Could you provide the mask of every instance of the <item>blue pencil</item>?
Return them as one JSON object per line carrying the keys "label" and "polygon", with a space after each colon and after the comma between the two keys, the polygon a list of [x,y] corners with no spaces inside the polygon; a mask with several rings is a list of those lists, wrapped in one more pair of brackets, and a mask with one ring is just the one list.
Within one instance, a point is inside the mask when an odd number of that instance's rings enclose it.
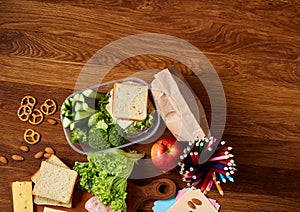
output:
{"label": "blue pencil", "polygon": [[229,173],[227,176],[226,174],[226,177],[229,181],[234,182],[234,178],[231,177]]}
{"label": "blue pencil", "polygon": [[224,175],[220,173],[218,173],[223,183],[226,183],[226,179]]}

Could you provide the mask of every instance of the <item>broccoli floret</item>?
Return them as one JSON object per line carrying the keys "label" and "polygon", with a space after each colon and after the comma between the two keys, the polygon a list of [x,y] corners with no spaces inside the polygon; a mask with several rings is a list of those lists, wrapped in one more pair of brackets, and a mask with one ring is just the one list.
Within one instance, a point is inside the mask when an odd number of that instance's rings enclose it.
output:
{"label": "broccoli floret", "polygon": [[89,119],[88,124],[89,127],[91,127],[97,124],[99,121],[104,120],[104,122],[108,124],[108,125],[113,124],[113,120],[112,118],[106,109],[106,106],[108,102],[109,95],[104,95],[98,102],[98,109],[97,107],[98,112],[94,113]]}
{"label": "broccoli floret", "polygon": [[92,127],[89,131],[88,139],[89,145],[92,148],[98,150],[104,149],[110,146],[110,144],[108,142],[108,135],[106,131],[100,128],[94,127]]}
{"label": "broccoli floret", "polygon": [[103,130],[107,131],[108,126],[105,122],[104,120],[100,120],[100,122],[99,120],[95,126],[97,128],[103,129]]}
{"label": "broccoli floret", "polygon": [[88,121],[88,126],[91,127],[94,125],[96,125],[98,121],[102,120],[103,118],[104,120],[104,115],[102,111],[98,111],[100,112],[95,113],[91,116],[90,117]]}
{"label": "broccoli floret", "polygon": [[114,146],[119,146],[123,144],[124,144],[125,140],[124,137],[123,133],[124,134],[123,130],[119,125],[115,124],[116,125],[112,125],[109,129],[108,134],[109,132],[109,143]]}
{"label": "broccoli floret", "polygon": [[87,132],[84,130],[80,128],[75,128],[75,129],[71,131],[71,141],[74,143],[82,142],[83,143],[87,141]]}
{"label": "broccoli floret", "polygon": [[139,131],[143,130],[151,126],[152,122],[153,122],[153,118],[152,114],[148,113],[146,119],[142,121],[136,121],[128,127],[125,130],[125,132],[129,134],[133,133],[133,134],[138,132]]}

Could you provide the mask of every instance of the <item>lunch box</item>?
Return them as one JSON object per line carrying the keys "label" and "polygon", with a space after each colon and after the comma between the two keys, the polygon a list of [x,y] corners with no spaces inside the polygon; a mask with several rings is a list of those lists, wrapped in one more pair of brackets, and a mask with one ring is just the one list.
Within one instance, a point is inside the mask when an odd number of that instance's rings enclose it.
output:
{"label": "lunch box", "polygon": [[[75,151],[81,154],[87,154],[93,152],[100,153],[109,150],[115,149],[119,149],[130,146],[136,144],[146,143],[150,143],[156,140],[161,135],[165,128],[164,122],[163,122],[158,109],[157,108],[156,103],[152,96],[149,84],[145,81],[139,78],[133,77],[128,77],[130,78],[125,78],[111,81],[95,85],[75,92],[68,96],[65,101],[73,97],[77,94],[87,89],[91,89],[98,92],[103,93],[108,93],[113,87],[114,83],[128,83],[139,84],[148,86],[148,95],[149,101],[151,101],[154,107],[154,112],[151,113],[153,117],[151,126],[141,131],[137,134],[133,134],[127,135],[126,133],[124,137],[126,141],[124,144],[116,147],[111,147],[104,149],[100,150],[92,149],[88,144],[88,142],[83,142],[73,143],[71,140],[71,134],[69,128],[63,128],[64,133],[67,141],[71,148]],[[63,115],[61,109],[60,114],[61,121],[63,119]],[[157,132],[161,132],[160,134]]]}

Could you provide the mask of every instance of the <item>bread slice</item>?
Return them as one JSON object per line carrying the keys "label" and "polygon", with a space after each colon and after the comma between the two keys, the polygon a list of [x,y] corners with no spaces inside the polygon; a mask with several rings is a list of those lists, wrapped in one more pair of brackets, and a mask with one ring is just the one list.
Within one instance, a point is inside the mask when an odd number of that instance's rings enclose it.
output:
{"label": "bread slice", "polygon": [[[34,203],[38,205],[45,205],[60,206],[68,208],[71,208],[72,206],[72,197],[69,203],[64,203],[53,200],[46,198],[38,196],[34,196]],[[51,155],[46,161],[54,165],[56,165],[70,170],[70,168],[65,164],[55,155]],[[34,183],[35,183],[39,180],[40,174],[40,170],[38,170],[31,178]]]}
{"label": "bread slice", "polygon": [[[49,156],[51,157],[46,160],[46,161],[54,165],[55,165],[68,169],[70,169],[67,165],[62,162],[57,156],[53,154],[54,155]],[[39,179],[40,175],[40,171],[39,169],[36,173],[35,171],[35,175],[34,173],[31,178],[32,182],[36,183]]]}
{"label": "bread slice", "polygon": [[112,110],[113,116],[119,119],[122,119],[138,121],[142,121],[146,118],[147,114],[148,91],[148,86],[144,85],[131,84],[119,83],[115,83],[114,86],[113,91]]}
{"label": "bread slice", "polygon": [[40,169],[40,175],[39,179],[35,185],[33,191],[33,195],[39,196],[60,202],[65,203],[70,203],[76,181],[77,176],[77,172],[73,170],[69,170],[65,168],[57,166],[45,161],[42,161]]}
{"label": "bread slice", "polygon": [[111,97],[110,95],[108,102],[109,101],[107,105],[106,104],[106,109],[111,116],[114,121],[117,122],[118,125],[123,129],[124,129],[131,125],[134,121],[130,120],[124,120],[118,119],[113,116],[112,109],[112,101],[113,89],[108,93],[110,93]]}
{"label": "bread slice", "polygon": [[50,199],[43,197],[38,196],[34,196],[34,203],[37,205],[44,205],[59,206],[68,208],[72,208],[72,197],[71,199],[68,203],[64,203],[60,202]]}

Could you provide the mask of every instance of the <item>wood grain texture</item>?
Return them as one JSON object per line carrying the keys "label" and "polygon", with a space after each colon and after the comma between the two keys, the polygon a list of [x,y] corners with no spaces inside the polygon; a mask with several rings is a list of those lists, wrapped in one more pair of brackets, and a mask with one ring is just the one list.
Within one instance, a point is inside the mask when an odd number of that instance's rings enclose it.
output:
{"label": "wood grain texture", "polygon": [[[1,138],[0,155],[6,156],[9,161],[8,165],[0,164],[0,211],[11,212],[12,208],[10,189],[10,183],[17,180],[27,180],[38,168],[41,162],[33,157],[34,153],[50,145],[54,148],[58,156],[71,168],[75,161],[86,161],[85,156],[74,153],[67,144],[60,124],[53,126],[46,122],[33,128],[42,133],[42,141],[36,145],[30,146],[30,152],[22,153],[17,147],[23,143],[23,133],[30,125],[17,120],[16,112],[22,97],[29,94],[35,96],[40,104],[47,98],[54,98],[60,106],[68,95],[72,93],[82,69],[89,59],[101,48],[118,39],[131,35],[149,32],[171,35],[186,40],[204,53],[216,69],[224,88],[227,106],[227,120],[223,138],[233,146],[239,170],[236,177],[236,183],[224,185],[225,197],[220,197],[214,188],[208,195],[218,200],[222,206],[220,211],[299,211],[300,203],[300,169],[299,162],[300,142],[300,8],[300,0],[270,0],[266,1],[230,0],[203,1],[123,0],[92,1],[76,0],[45,0],[11,0],[0,2],[0,132]],[[200,81],[188,67],[172,58],[149,54],[136,56],[121,62],[110,70],[104,81],[130,76],[140,70],[161,69],[174,65],[181,71],[203,104],[209,123],[211,119],[211,107],[208,95]],[[83,211],[83,204],[91,195],[76,188],[74,198],[74,208],[67,211]],[[133,181],[137,184],[147,184],[158,178],[167,177],[173,179],[179,188],[185,187],[175,170],[154,178]],[[147,201],[141,206],[139,211],[150,212],[154,201]],[[10,156],[17,153],[26,157],[24,162],[11,161]],[[138,150],[146,152],[148,158],[151,144],[136,146]],[[91,84],[98,80],[91,75],[86,75],[86,84]],[[104,67],[95,62],[92,69],[99,70]],[[59,113],[55,113],[54,118],[59,121]],[[35,211],[42,211],[43,207],[35,207]],[[171,136],[167,130],[163,136]],[[102,62],[109,63],[109,58]],[[146,71],[145,76],[150,73]]]}

